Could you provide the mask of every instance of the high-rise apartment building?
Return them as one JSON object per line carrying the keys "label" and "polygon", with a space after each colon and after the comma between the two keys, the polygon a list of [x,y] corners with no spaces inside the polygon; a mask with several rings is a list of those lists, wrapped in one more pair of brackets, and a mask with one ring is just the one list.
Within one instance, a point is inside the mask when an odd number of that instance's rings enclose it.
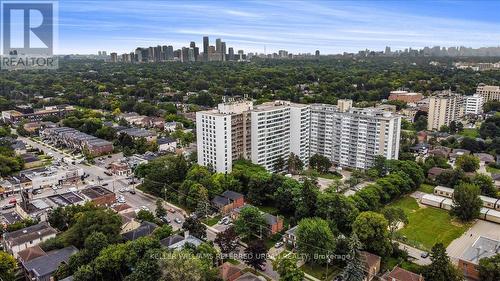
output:
{"label": "high-rise apartment building", "polygon": [[478,94],[474,94],[474,95],[464,97],[464,105],[465,103],[464,112],[466,114],[476,114],[474,115],[481,114],[483,111],[483,105],[484,99],[482,95]]}
{"label": "high-rise apartment building", "polygon": [[118,62],[118,58],[117,53],[113,52],[112,54],[111,52],[111,62],[115,63]]}
{"label": "high-rise apartment building", "polygon": [[332,163],[344,167],[352,167],[364,169],[371,167],[376,156],[381,155],[388,159],[398,159],[399,153],[399,146],[401,118],[389,112],[374,108],[357,108],[347,107],[349,103],[344,100],[339,100],[338,106],[323,104],[311,104],[310,143],[310,155],[319,154],[329,158]]}
{"label": "high-rise apartment building", "polygon": [[229,47],[228,52],[228,59],[229,61],[233,61],[235,57],[234,52],[234,51],[233,47]]}
{"label": "high-rise apartment building", "polygon": [[480,83],[482,84],[479,84],[476,90],[476,94],[482,95],[483,97],[483,101],[486,102],[494,100],[492,101],[500,101],[500,86],[495,86],[487,85]]}
{"label": "high-rise apartment building", "polygon": [[463,115],[464,111],[463,106],[463,100],[462,96],[455,94],[450,91],[441,91],[433,94],[429,99],[428,121],[427,128],[429,130],[438,130],[444,125],[449,125],[452,121],[456,120]]}
{"label": "high-rise apartment building", "polygon": [[371,166],[376,155],[382,155],[388,159],[398,159],[401,118],[392,113],[372,108],[366,109],[352,108],[352,101],[340,100],[338,106],[322,104],[309,105],[292,103],[287,101],[274,101],[255,106],[249,101],[220,104],[216,110],[197,112],[198,164],[203,165],[211,165],[219,172],[230,172],[235,159],[244,158],[263,166],[270,171],[274,171],[276,162],[280,158],[286,161],[291,153],[296,154],[307,166],[310,156],[317,153],[328,157],[334,164],[346,167],[367,168]]}

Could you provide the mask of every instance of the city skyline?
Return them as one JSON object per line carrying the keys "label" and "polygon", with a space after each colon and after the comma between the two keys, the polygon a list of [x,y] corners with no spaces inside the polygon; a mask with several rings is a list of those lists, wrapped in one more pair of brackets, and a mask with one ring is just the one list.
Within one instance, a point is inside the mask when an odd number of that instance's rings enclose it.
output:
{"label": "city skyline", "polygon": [[188,45],[194,39],[197,46],[203,46],[202,37],[222,38],[235,48],[256,53],[269,53],[284,49],[294,53],[313,53],[318,48],[322,54],[335,54],[345,52],[356,52],[365,48],[382,51],[388,45],[394,49],[417,48],[437,45],[449,47],[456,46],[476,47],[498,46],[500,41],[500,32],[495,27],[498,21],[494,15],[500,4],[487,2],[482,5],[465,2],[374,2],[311,2],[291,1],[269,2],[258,1],[233,3],[195,1],[189,2],[125,1],[118,4],[108,1],[61,1],[59,17],[59,45],[58,54],[95,54],[99,50],[105,50],[109,52],[126,53],[139,46],[173,45],[175,49]]}

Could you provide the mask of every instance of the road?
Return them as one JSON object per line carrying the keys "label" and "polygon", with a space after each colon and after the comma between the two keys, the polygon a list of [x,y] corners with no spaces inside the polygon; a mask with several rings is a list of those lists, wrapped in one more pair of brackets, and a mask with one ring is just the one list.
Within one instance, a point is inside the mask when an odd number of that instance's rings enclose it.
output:
{"label": "road", "polygon": [[427,265],[431,263],[430,256],[426,257],[427,258],[422,258],[421,255],[426,252],[408,245],[402,243],[398,241],[394,241],[398,243],[400,250],[405,250],[409,253],[407,254],[414,259],[413,262],[420,265]]}

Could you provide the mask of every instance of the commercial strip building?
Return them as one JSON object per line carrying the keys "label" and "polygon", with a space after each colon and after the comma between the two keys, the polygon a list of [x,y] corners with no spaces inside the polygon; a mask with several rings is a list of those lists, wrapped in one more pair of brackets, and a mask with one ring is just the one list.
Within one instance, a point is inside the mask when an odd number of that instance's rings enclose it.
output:
{"label": "commercial strip building", "polygon": [[24,120],[28,122],[32,122],[41,121],[47,117],[56,117],[61,118],[74,111],[76,109],[72,106],[66,105],[57,105],[53,106],[48,106],[41,109],[35,110],[32,112],[27,113],[23,113],[19,111],[14,110],[2,111],[2,120],[7,123],[16,124]]}
{"label": "commercial strip building", "polygon": [[250,101],[231,102],[218,105],[218,109],[197,112],[196,116],[197,130],[198,164],[214,167],[217,172],[230,172],[234,161],[241,158],[248,159],[257,164],[264,166],[267,170],[274,171],[276,162],[280,158],[286,160],[291,153],[295,154],[307,165],[310,156],[317,153],[328,157],[334,164],[344,167],[367,168],[371,166],[375,157],[380,154],[389,159],[398,159],[401,117],[390,112],[372,108],[352,108],[352,100],[339,100],[338,105],[318,104],[299,104],[286,101],[274,101],[255,106]]}
{"label": "commercial strip building", "polygon": [[113,152],[113,146],[111,142],[95,137],[79,131],[75,129],[67,127],[57,127],[55,128],[47,128],[40,132],[40,136],[45,139],[47,139],[57,144],[63,145],[69,148],[76,149],[80,151],[86,151],[92,155],[92,156],[96,156]]}

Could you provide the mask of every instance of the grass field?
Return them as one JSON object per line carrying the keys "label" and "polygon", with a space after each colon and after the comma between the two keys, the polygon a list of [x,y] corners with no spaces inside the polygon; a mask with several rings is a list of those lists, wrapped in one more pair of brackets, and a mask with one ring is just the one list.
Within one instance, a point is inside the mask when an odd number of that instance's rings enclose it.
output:
{"label": "grass field", "polygon": [[341,269],[335,266],[329,266],[328,269],[328,276],[326,276],[326,266],[322,266],[314,264],[310,264],[306,263],[300,267],[301,270],[310,275],[318,279],[323,280],[333,280],[333,277],[337,276],[341,271]]}
{"label": "grass field", "polygon": [[218,223],[218,221],[223,217],[220,215],[216,215],[218,216],[215,216],[211,218],[207,218],[203,220],[203,223],[207,224],[208,226],[212,226]]}
{"label": "grass field", "polygon": [[486,171],[493,174],[500,174],[500,169],[494,167],[486,166]]}
{"label": "grass field", "polygon": [[430,250],[433,245],[438,242],[443,243],[446,248],[453,240],[461,236],[470,226],[469,224],[462,224],[453,220],[448,211],[431,207],[420,207],[415,199],[410,197],[405,197],[389,205],[400,207],[404,210],[408,217],[409,223],[403,228],[398,231],[397,235],[401,237],[403,241],[411,245],[424,250]]}
{"label": "grass field", "polygon": [[476,129],[467,128],[458,134],[460,134],[460,135],[472,138],[478,138],[480,136],[478,130]]}
{"label": "grass field", "polygon": [[434,189],[434,186],[426,184],[421,184],[419,188],[418,187],[418,191],[424,192],[425,193],[432,194]]}

